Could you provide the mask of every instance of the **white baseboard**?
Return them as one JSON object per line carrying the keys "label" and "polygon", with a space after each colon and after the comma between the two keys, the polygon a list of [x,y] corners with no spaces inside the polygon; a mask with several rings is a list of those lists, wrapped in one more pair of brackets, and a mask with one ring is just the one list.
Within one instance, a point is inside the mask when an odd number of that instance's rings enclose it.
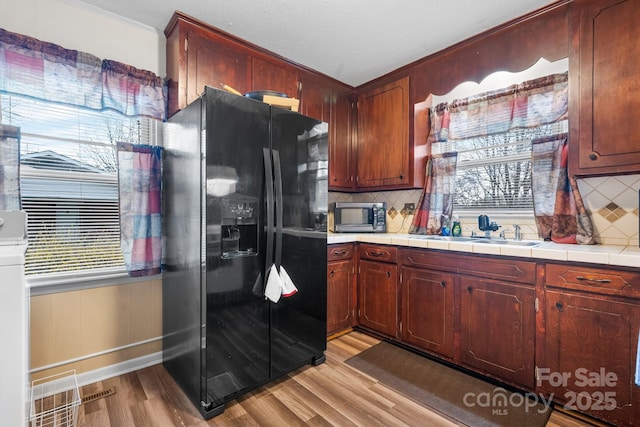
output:
{"label": "white baseboard", "polygon": [[110,378],[158,364],[162,362],[162,351],[160,351],[132,359],[104,367],[94,370],[77,374],[77,381],[79,387],[98,382]]}

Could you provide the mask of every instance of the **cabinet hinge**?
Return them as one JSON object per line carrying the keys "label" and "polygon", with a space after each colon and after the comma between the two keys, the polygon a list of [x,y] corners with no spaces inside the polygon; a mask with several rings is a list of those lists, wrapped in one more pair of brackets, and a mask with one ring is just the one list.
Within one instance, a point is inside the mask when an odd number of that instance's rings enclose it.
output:
{"label": "cabinet hinge", "polygon": [[539,300],[536,296],[534,303],[535,312],[537,313],[539,310]]}
{"label": "cabinet hinge", "polygon": [[399,283],[402,283],[403,279],[403,277],[402,272],[399,277]]}
{"label": "cabinet hinge", "polygon": [[184,45],[184,50],[187,51],[188,49],[188,40],[189,39],[185,38]]}
{"label": "cabinet hinge", "polygon": [[303,84],[300,80],[298,83],[298,90],[301,91],[302,91]]}
{"label": "cabinet hinge", "polygon": [[534,371],[535,380],[538,381],[539,381],[539,369],[536,365]]}
{"label": "cabinet hinge", "polygon": [[402,332],[403,325],[402,322],[399,322],[399,330],[401,334]]}

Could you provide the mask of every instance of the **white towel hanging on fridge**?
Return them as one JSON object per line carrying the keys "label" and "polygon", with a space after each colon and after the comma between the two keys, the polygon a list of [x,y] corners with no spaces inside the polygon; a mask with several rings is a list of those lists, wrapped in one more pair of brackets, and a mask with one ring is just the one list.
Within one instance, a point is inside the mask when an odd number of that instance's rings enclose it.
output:
{"label": "white towel hanging on fridge", "polygon": [[282,265],[280,268],[280,277],[282,284],[282,297],[289,297],[293,295],[299,291]]}
{"label": "white towel hanging on fridge", "polygon": [[265,298],[275,303],[279,301],[281,297],[290,297],[299,291],[282,265],[279,273],[275,265],[272,265],[269,270],[266,287],[265,288]]}
{"label": "white towel hanging on fridge", "polygon": [[267,281],[264,294],[266,299],[268,299],[276,304],[278,302],[282,294],[282,282],[279,274],[274,263],[269,270]]}

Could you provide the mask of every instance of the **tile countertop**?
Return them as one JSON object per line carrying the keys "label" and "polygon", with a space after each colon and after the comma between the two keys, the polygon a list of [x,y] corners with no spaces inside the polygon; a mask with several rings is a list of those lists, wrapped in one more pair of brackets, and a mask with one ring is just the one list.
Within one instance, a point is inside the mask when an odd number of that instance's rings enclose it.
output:
{"label": "tile countertop", "polygon": [[485,254],[535,258],[548,260],[582,262],[615,266],[640,267],[640,248],[627,246],[583,245],[572,245],[541,241],[538,245],[525,247],[493,244],[481,244],[470,242],[459,242],[419,239],[416,235],[406,234],[349,234],[345,233],[341,234],[328,232],[328,244],[359,242],[436,249]]}

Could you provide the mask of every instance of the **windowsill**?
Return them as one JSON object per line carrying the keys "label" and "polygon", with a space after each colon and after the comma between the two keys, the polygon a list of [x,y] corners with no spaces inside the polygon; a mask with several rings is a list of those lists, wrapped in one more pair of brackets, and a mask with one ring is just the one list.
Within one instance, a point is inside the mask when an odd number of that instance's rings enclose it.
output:
{"label": "windowsill", "polygon": [[30,289],[30,295],[33,296],[73,291],[109,286],[114,286],[160,279],[162,275],[135,277],[130,277],[125,269],[116,267],[112,268],[97,269],[90,271],[62,273],[31,276],[26,276],[27,285]]}

